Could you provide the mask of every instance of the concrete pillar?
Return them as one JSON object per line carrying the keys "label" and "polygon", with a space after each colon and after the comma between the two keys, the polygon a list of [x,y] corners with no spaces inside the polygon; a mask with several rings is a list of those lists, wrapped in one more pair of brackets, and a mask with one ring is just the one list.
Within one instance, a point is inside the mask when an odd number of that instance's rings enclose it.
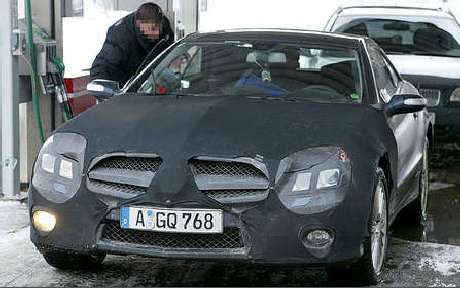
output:
{"label": "concrete pillar", "polygon": [[1,173],[0,182],[1,186],[0,193],[0,197],[5,198],[16,198],[19,192],[19,168],[17,164],[18,160],[18,79],[17,73],[18,61],[17,56],[13,56],[13,52],[18,48],[16,34],[13,35],[13,30],[17,28],[17,0],[2,0],[0,3],[0,16],[2,20],[2,25],[0,25],[0,98],[1,149],[0,169]]}
{"label": "concrete pillar", "polygon": [[[20,179],[21,183],[28,183],[30,179],[32,167],[41,146],[40,138],[36,126],[33,110],[33,106],[29,98],[27,103],[21,104],[20,111],[20,156],[21,170]],[[62,0],[33,0],[31,4],[33,21],[55,39],[57,44],[56,51],[58,58],[63,59],[62,30]],[[58,105],[52,102],[52,99],[47,95],[43,94],[42,89],[37,89],[37,93],[39,94],[42,123],[46,137],[51,134],[53,126],[58,127],[62,122],[62,114]],[[28,68],[23,68],[24,74],[22,78],[20,89],[23,94],[30,94],[30,79],[29,74],[30,72]],[[52,105],[55,105],[55,122],[52,126]],[[21,65],[26,65],[21,60]],[[55,21],[53,22],[53,16]]]}
{"label": "concrete pillar", "polygon": [[184,36],[197,31],[198,29],[198,16],[199,18],[198,11],[198,0],[175,0],[179,2],[179,8],[176,12],[177,21],[180,22],[180,26],[184,31]]}

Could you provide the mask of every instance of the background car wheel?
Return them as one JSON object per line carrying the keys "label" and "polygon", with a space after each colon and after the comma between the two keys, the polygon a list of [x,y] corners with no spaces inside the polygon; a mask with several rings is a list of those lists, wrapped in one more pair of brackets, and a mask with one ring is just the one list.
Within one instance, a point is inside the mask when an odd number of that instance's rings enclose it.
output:
{"label": "background car wheel", "polygon": [[387,202],[387,184],[385,175],[382,169],[378,168],[376,171],[374,192],[373,196],[372,205],[368,228],[370,237],[363,243],[364,254],[360,260],[356,263],[351,265],[348,269],[338,268],[327,269],[329,279],[336,278],[336,282],[340,278],[340,284],[353,285],[375,285],[380,281],[382,274],[388,239],[388,225]]}
{"label": "background car wheel", "polygon": [[61,250],[47,249],[41,251],[42,255],[48,264],[56,268],[64,270],[94,270],[100,267],[105,258],[106,254],[102,253],[91,255],[87,255],[77,254]]}
{"label": "background car wheel", "polygon": [[429,178],[429,152],[430,150],[429,141],[427,137],[424,144],[422,162],[422,170],[420,176],[419,183],[419,194],[416,200],[407,206],[405,213],[402,213],[401,220],[406,223],[416,225],[424,224],[422,223],[427,220],[427,208],[429,191],[430,187]]}
{"label": "background car wheel", "polygon": [[422,172],[421,170],[420,177],[419,194],[416,200],[409,205],[408,210],[411,217],[409,218],[414,220],[413,223],[416,224],[421,224],[427,220],[428,215],[427,211],[428,205],[428,195],[430,191],[430,143],[426,137],[423,147]]}

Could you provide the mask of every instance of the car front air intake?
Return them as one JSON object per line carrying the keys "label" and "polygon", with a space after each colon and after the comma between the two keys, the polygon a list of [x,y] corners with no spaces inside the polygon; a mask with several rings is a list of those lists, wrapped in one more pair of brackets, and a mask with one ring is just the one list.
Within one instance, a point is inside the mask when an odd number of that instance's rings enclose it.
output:
{"label": "car front air intake", "polygon": [[162,163],[161,158],[155,155],[151,156],[134,157],[114,155],[102,158],[94,164],[88,173],[87,184],[88,189],[95,193],[126,199],[138,196],[147,192],[153,178],[158,171]]}
{"label": "car front air intake", "polygon": [[196,184],[199,190],[207,196],[223,204],[234,203],[238,203],[255,202],[264,200],[268,197],[269,189],[269,183],[267,173],[264,165],[257,161],[248,158],[226,159],[221,159],[199,158],[190,161],[190,166],[195,179]]}

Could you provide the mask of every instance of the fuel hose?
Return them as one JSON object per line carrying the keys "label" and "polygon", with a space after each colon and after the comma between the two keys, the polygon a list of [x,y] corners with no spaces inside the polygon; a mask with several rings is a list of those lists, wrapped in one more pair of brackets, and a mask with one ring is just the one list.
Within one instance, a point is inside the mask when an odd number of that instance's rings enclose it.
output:
{"label": "fuel hose", "polygon": [[40,102],[39,97],[37,93],[37,86],[38,80],[36,52],[36,48],[33,39],[32,15],[31,8],[31,0],[26,0],[25,3],[26,20],[27,26],[27,43],[31,64],[31,81],[32,101],[34,118],[35,122],[39,135],[41,143],[43,144],[45,140],[44,130],[42,124],[40,108]]}

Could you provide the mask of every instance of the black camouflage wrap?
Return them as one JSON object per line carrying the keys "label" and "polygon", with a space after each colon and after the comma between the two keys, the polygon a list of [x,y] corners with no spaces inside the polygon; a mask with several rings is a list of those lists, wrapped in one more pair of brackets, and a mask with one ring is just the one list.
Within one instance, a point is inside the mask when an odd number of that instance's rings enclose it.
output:
{"label": "black camouflage wrap", "polygon": [[[253,262],[276,263],[307,263],[313,265],[322,265],[355,260],[360,257],[360,244],[369,236],[367,228],[374,184],[374,176],[379,160],[387,154],[391,166],[392,182],[396,184],[397,149],[394,137],[381,110],[364,104],[324,104],[307,101],[284,101],[266,98],[226,97],[161,96],[127,94],[116,97],[99,105],[63,126],[57,132],[77,133],[88,139],[81,187],[75,197],[63,204],[58,205],[45,200],[32,186],[29,201],[30,208],[45,207],[58,215],[59,222],[55,231],[48,235],[42,236],[31,227],[31,239],[39,247],[54,247],[89,253],[101,250],[117,254],[135,254],[159,257],[190,258],[235,259]],[[93,158],[113,152],[158,154],[163,162],[147,193],[134,199],[117,201],[116,207],[128,204],[145,206],[215,208],[224,210],[224,217],[238,223],[251,242],[247,250],[238,255],[193,253],[148,249],[125,245],[99,245],[100,223],[114,207],[110,207],[86,188],[86,174]],[[335,146],[343,148],[350,158],[352,169],[351,183],[341,204],[334,208],[320,213],[306,215],[294,213],[284,207],[278,196],[279,188],[275,179],[282,159],[298,151],[321,146]],[[248,157],[261,159],[268,171],[270,184],[269,197],[261,202],[236,206],[223,205],[204,196],[198,191],[188,164],[191,159],[200,156],[227,158]],[[334,231],[336,239],[326,257],[319,258],[305,248],[299,239],[299,230],[314,227],[327,227]]]}

